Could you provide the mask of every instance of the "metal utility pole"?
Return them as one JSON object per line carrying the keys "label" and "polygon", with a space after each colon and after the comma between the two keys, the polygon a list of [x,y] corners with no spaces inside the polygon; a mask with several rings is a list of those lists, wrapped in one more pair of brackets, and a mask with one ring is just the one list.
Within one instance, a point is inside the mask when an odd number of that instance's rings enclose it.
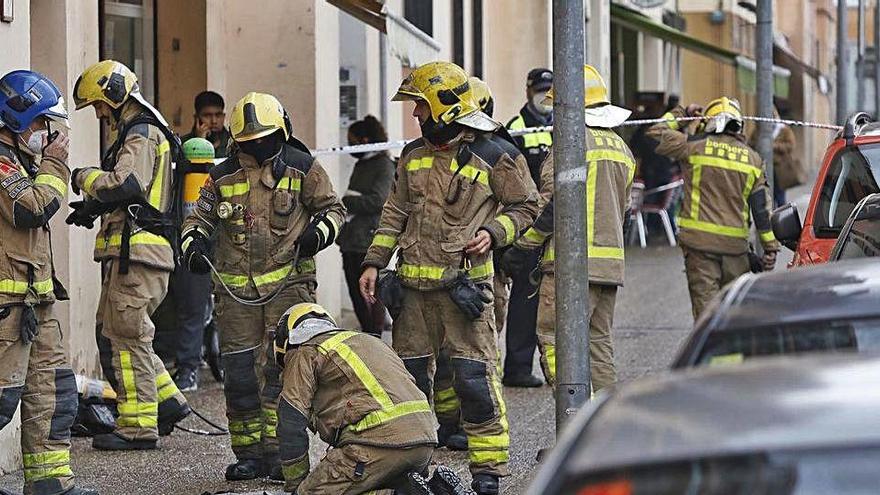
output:
{"label": "metal utility pole", "polygon": [[[757,28],[756,39],[757,103],[759,117],[773,118],[773,100],[774,86],[773,63],[773,0],[758,0],[756,11]],[[765,162],[768,185],[772,195],[774,178],[773,157],[773,139],[772,132],[774,125],[768,122],[759,122],[758,133],[757,150]]]}
{"label": "metal utility pole", "polygon": [[846,0],[838,0],[837,19],[837,66],[836,89],[836,119],[838,124],[843,125],[846,119],[848,110],[848,79],[849,59],[847,47],[848,42],[847,37],[847,4]]}
{"label": "metal utility pole", "polygon": [[553,56],[554,78],[553,84],[554,140],[552,150],[555,167],[554,188],[554,230],[556,257],[556,373],[557,377],[556,406],[557,433],[561,432],[563,424],[588,400],[590,379],[589,372],[588,310],[589,306],[588,263],[586,248],[586,147],[584,103],[585,19],[583,1],[553,0]]}
{"label": "metal utility pole", "polygon": [[873,26],[873,34],[874,72],[873,76],[874,84],[874,114],[875,118],[880,118],[880,2],[876,2],[874,7]]}
{"label": "metal utility pole", "polygon": [[866,23],[865,0],[859,0],[858,4],[857,23],[857,56],[856,69],[857,97],[856,110],[864,110],[866,105],[865,80],[866,73],[865,69],[866,63],[866,38],[865,25]]}

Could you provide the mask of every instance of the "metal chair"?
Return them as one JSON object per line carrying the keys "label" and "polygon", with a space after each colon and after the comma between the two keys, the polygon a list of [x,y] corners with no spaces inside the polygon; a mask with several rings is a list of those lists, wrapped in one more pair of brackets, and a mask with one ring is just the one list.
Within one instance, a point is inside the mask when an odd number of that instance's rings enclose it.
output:
{"label": "metal chair", "polygon": [[[654,188],[646,190],[643,182],[639,180],[633,182],[631,197],[631,204],[632,218],[635,222],[636,229],[630,230],[630,239],[633,235],[638,234],[641,248],[646,248],[646,237],[645,215],[655,214],[659,216],[664,228],[670,246],[676,246],[675,230],[673,226],[667,210],[669,209],[678,196],[683,180],[679,178],[667,184]],[[644,203],[645,198],[653,194],[665,192],[660,203]]]}

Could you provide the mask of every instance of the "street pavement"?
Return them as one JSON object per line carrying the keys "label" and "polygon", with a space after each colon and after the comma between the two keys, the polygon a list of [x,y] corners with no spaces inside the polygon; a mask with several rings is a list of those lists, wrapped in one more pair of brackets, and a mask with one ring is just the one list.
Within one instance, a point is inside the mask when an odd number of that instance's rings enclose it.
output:
{"label": "street pavement", "polygon": [[[228,483],[223,478],[224,467],[234,460],[226,436],[205,437],[177,431],[172,436],[163,438],[159,451],[113,453],[96,451],[90,448],[90,439],[73,439],[72,465],[79,485],[98,489],[103,494],[167,494],[198,495],[206,493],[282,493],[282,486],[261,481]],[[646,249],[632,248],[627,249],[626,286],[619,292],[613,333],[616,347],[616,360],[620,381],[629,381],[650,373],[660,372],[667,366],[692,325],[692,321],[680,250],[676,248],[650,246]],[[554,409],[551,391],[547,386],[537,389],[504,388],[509,417],[511,445],[510,476],[503,481],[504,494],[519,494],[524,492],[537,467],[535,455],[538,448],[552,446],[554,437]],[[222,389],[204,369],[199,390],[188,395],[193,406],[204,415],[225,425]],[[467,454],[439,449],[434,462],[450,465],[467,479]],[[0,488],[21,490],[21,471],[0,477]],[[311,452],[312,466],[319,461],[326,446],[313,440]],[[192,416],[183,422],[187,427],[204,429],[206,425]],[[536,360],[535,373],[540,374]]]}

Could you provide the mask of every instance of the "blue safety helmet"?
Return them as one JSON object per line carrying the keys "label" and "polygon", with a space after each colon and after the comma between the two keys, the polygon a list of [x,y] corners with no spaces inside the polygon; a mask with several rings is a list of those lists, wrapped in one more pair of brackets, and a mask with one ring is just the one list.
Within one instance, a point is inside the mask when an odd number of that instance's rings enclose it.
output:
{"label": "blue safety helmet", "polygon": [[60,91],[54,83],[43,75],[33,71],[25,70],[11,71],[0,79],[0,126],[5,126],[18,135],[23,133],[38,116],[45,116],[67,127],[68,114],[64,106],[64,101]]}

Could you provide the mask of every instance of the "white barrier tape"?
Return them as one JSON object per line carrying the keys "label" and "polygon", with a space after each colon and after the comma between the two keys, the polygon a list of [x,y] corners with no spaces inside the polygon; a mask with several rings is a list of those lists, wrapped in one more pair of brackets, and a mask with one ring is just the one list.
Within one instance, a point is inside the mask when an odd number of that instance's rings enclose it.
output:
{"label": "white barrier tape", "polygon": [[[412,140],[399,140],[387,142],[344,146],[319,149],[311,152],[315,156],[372,152],[402,148]],[[791,126],[808,127],[836,131],[842,130],[842,126],[803,121],[752,116],[743,116],[743,120],[758,122],[764,122],[784,124]],[[553,131],[553,126],[541,126],[508,131],[510,135],[515,137],[529,134]],[[630,120],[623,123],[618,127],[625,127],[647,125],[667,122],[671,119],[662,118]],[[709,117],[700,116],[696,117],[679,117],[673,120],[681,122],[688,122],[696,120],[708,120]]]}

